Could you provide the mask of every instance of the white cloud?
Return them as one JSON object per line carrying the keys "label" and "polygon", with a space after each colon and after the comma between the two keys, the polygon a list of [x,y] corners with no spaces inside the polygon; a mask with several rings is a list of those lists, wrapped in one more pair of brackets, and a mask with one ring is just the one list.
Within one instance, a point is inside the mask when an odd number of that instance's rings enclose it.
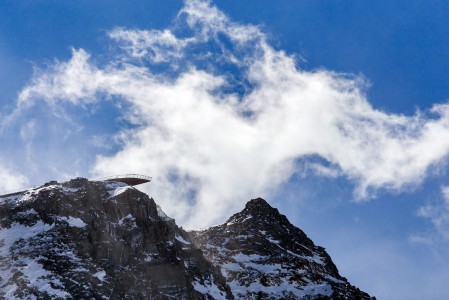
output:
{"label": "white cloud", "polygon": [[31,84],[22,90],[19,96],[18,108],[29,107],[32,103],[30,99],[45,97],[45,101],[53,106],[57,106],[60,99],[72,104],[83,105],[97,101],[96,97],[103,82],[101,82],[104,78],[101,71],[90,65],[88,61],[90,57],[86,51],[72,49],[72,58],[67,62],[60,62],[56,61],[49,69],[45,70],[36,69]]}
{"label": "white cloud", "polygon": [[213,39],[217,39],[217,35],[220,33],[224,33],[234,42],[238,43],[240,46],[255,39],[264,39],[265,35],[260,31],[258,27],[250,25],[241,25],[229,20],[227,16],[207,0],[187,0],[184,7],[180,12],[179,16],[186,16],[186,21],[190,28],[196,30],[197,38],[201,38],[202,41]]}
{"label": "white cloud", "polygon": [[[229,214],[235,204],[257,196],[267,196],[288,180],[296,170],[296,159],[317,155],[328,162],[326,167],[315,165],[314,169],[329,176],[344,175],[357,184],[356,196],[359,200],[369,198],[370,192],[380,188],[399,190],[411,184],[419,183],[426,175],[428,169],[443,160],[449,152],[449,104],[436,105],[430,110],[431,118],[420,112],[413,116],[391,114],[374,109],[369,103],[363,92],[365,85],[362,79],[324,70],[306,71],[298,68],[294,57],[272,48],[258,27],[234,23],[207,1],[187,0],[176,22],[185,22],[191,29],[191,37],[177,37],[176,30],[148,31],[116,29],[109,34],[113,39],[125,43],[129,59],[118,55],[104,66],[94,64],[85,50],[73,50],[72,58],[66,62],[56,62],[49,69],[36,71],[33,82],[20,93],[19,105],[26,107],[37,101],[45,101],[55,108],[63,102],[85,106],[114,96],[129,104],[130,108],[121,112],[136,128],[117,133],[124,147],[112,156],[98,156],[92,171],[97,176],[119,173],[138,172],[154,176],[154,181],[147,189],[168,213],[187,226],[205,226]],[[183,66],[178,71],[163,75],[152,68],[151,63],[159,63],[174,60]],[[149,62],[141,62],[135,57],[147,57]],[[222,66],[228,66],[227,71],[220,72]]]}
{"label": "white cloud", "polygon": [[147,59],[155,63],[168,62],[173,63],[173,60],[183,58],[183,50],[190,42],[194,42],[194,39],[179,39],[169,30],[165,30],[161,31],[157,30],[128,30],[121,28],[117,28],[109,32],[109,37],[112,39],[122,43],[122,48],[126,50],[128,54],[135,58],[142,58]]}
{"label": "white cloud", "polygon": [[3,162],[1,160],[0,163],[0,195],[3,194],[17,191],[18,190],[25,187],[28,182],[26,177],[13,170]]}

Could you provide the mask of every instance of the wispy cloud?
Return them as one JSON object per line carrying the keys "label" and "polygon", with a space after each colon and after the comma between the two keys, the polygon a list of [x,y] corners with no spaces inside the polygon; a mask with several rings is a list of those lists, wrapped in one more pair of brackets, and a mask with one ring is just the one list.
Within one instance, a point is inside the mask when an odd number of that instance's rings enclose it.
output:
{"label": "wispy cloud", "polygon": [[173,60],[181,59],[183,56],[183,49],[190,43],[195,43],[195,38],[179,39],[169,30],[165,30],[161,31],[157,30],[129,30],[121,28],[117,28],[109,32],[109,37],[121,44],[122,48],[127,51],[127,54],[135,58],[140,58],[149,60],[155,63],[169,62],[173,64]]}
{"label": "wispy cloud", "polygon": [[424,233],[414,235],[410,238],[414,242],[432,245],[439,241],[443,241],[448,242],[449,240],[449,186],[443,186],[441,189],[441,198],[436,199],[432,202],[420,207],[417,212],[418,216],[429,219],[435,229],[435,231],[438,235],[436,237],[434,233],[430,234],[422,234]]}
{"label": "wispy cloud", "polygon": [[[307,71],[299,68],[294,57],[271,47],[265,34],[256,26],[235,23],[207,1],[187,0],[172,29],[146,31],[117,28],[108,35],[126,51],[118,53],[106,64],[95,63],[85,49],[74,50],[70,61],[54,63],[51,67],[37,71],[31,83],[20,93],[19,106],[28,107],[43,100],[53,107],[67,103],[76,106],[86,106],[115,97],[129,105],[121,113],[136,127],[117,133],[124,146],[112,156],[98,156],[92,171],[97,176],[125,172],[139,172],[153,175],[155,179],[149,191],[171,215],[187,226],[207,225],[229,214],[235,204],[256,196],[266,196],[287,181],[297,169],[297,159],[317,155],[327,162],[325,166],[314,165],[315,170],[328,176],[345,176],[356,184],[356,199],[368,199],[378,188],[400,190],[423,179],[429,169],[444,159],[449,152],[449,104],[434,105],[428,112],[407,116],[386,113],[372,107],[364,95],[365,83],[363,78],[323,70]],[[172,62],[178,64],[175,70],[169,65],[164,68],[154,64]]]}
{"label": "wispy cloud", "polygon": [[0,160],[0,195],[10,192],[14,192],[20,189],[25,187],[28,182],[26,177],[14,170],[9,166]]}

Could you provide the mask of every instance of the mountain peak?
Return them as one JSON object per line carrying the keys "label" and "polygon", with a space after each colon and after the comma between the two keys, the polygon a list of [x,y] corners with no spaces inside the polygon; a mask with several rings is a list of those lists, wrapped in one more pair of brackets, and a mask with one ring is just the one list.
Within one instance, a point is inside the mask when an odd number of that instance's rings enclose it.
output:
{"label": "mountain peak", "polygon": [[252,210],[255,209],[274,209],[267,201],[262,198],[258,197],[259,198],[252,199],[246,203],[245,208],[248,209]]}
{"label": "mountain peak", "polygon": [[242,214],[250,214],[255,217],[257,217],[268,222],[273,222],[273,219],[275,219],[282,223],[291,224],[285,216],[281,214],[277,208],[273,207],[264,199],[259,197],[251,200],[246,203],[244,210],[239,213]]}
{"label": "mountain peak", "polygon": [[228,219],[226,223],[229,226],[237,224],[246,223],[248,228],[251,223],[256,231],[259,226],[266,226],[263,224],[283,224],[288,226],[290,223],[287,218],[283,215],[279,213],[278,209],[273,207],[265,200],[259,197],[251,200],[247,202],[244,209],[240,212],[235,214]]}
{"label": "mountain peak", "polygon": [[206,230],[191,232],[191,237],[193,241],[203,252],[206,258],[215,265],[220,267],[236,299],[340,299],[370,299],[369,295],[350,285],[344,277],[340,276],[336,267],[329,256],[322,247],[316,246],[303,231],[291,224],[286,217],[262,198],[255,198],[246,203],[245,208],[228,219],[224,224],[212,227]]}

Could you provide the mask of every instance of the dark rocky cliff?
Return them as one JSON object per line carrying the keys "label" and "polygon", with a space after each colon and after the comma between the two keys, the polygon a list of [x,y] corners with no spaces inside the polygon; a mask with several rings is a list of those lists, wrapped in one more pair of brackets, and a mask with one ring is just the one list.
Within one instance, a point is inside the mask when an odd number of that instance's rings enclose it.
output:
{"label": "dark rocky cliff", "polygon": [[118,182],[89,181],[80,177],[64,183],[50,182],[43,186],[14,194],[0,196],[0,299],[370,299],[367,294],[350,285],[347,280],[339,275],[336,267],[323,248],[317,246],[300,230],[289,223],[287,219],[262,199],[256,199],[249,202],[243,211],[234,215],[225,224],[200,231],[187,233],[162,212],[154,200],[131,186]]}
{"label": "dark rocky cliff", "polygon": [[346,279],[340,276],[336,267],[323,247],[315,246],[303,231],[292,225],[285,216],[269,205],[265,200],[258,198],[248,202],[244,210],[234,215],[224,224],[200,231],[191,232],[191,239],[203,250],[206,257],[214,264],[220,267],[236,298],[241,299],[370,299],[369,295],[350,285]]}
{"label": "dark rocky cliff", "polygon": [[161,211],[153,200],[140,191],[120,183],[89,182],[85,179],[75,179],[63,184],[52,182],[38,189],[0,199],[0,298],[21,299],[185,299],[232,298],[229,289],[222,277],[195,246],[189,242],[186,233]]}

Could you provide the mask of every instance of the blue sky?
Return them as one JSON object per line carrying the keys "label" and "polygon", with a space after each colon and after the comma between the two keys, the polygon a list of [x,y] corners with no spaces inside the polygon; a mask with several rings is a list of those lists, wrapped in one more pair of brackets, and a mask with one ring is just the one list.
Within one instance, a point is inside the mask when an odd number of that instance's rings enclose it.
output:
{"label": "blue sky", "polygon": [[180,1],[3,1],[0,5],[0,164],[1,193],[54,180],[62,181],[77,176],[95,178],[111,174],[136,172],[153,176],[155,181],[143,188],[180,224],[189,228],[221,223],[232,213],[240,210],[248,199],[261,196],[267,199],[316,242],[327,249],[342,273],[354,284],[380,299],[448,299],[449,293],[446,282],[449,277],[449,180],[446,169],[449,150],[449,30],[447,26],[449,4],[444,1],[254,1]]}

